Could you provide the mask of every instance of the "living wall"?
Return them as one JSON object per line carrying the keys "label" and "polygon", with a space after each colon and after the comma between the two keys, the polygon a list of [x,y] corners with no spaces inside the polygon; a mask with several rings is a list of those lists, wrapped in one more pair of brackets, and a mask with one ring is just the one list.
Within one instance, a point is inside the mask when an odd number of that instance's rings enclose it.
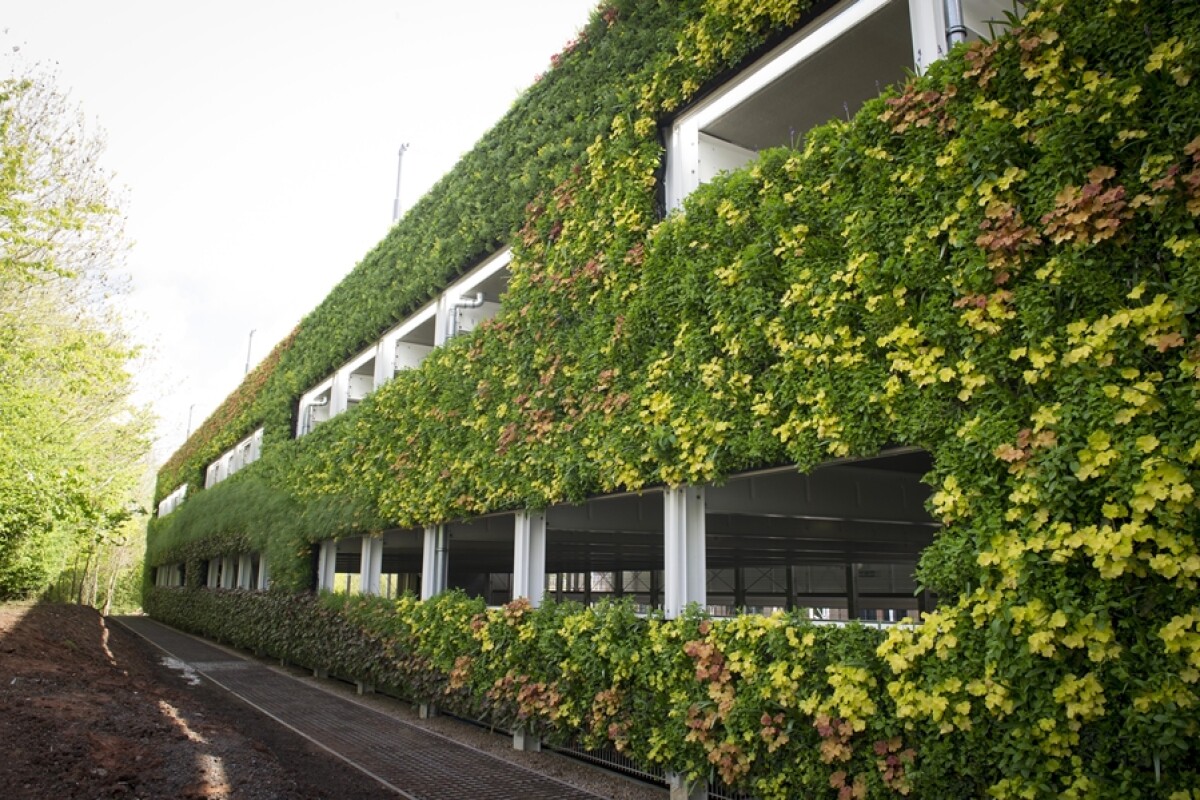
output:
{"label": "living wall", "polygon": [[[945,526],[921,561],[920,579],[944,599],[938,612],[877,642],[862,629],[812,630],[796,619],[637,621],[621,610],[483,611],[462,599],[345,606],[336,619],[391,648],[382,667],[398,675],[415,670],[471,694],[462,703],[524,703],[529,725],[578,725],[631,747],[640,757],[696,773],[710,765],[767,797],[805,796],[1200,797],[1198,526],[1200,218],[1200,10],[1165,0],[1042,2],[1006,36],[958,49],[924,75],[870,103],[853,119],[809,132],[800,150],[780,149],[696,192],[680,214],[656,220],[660,124],[724,69],[800,19],[796,3],[623,4],[597,14],[594,55],[657,12],[671,36],[616,93],[604,130],[591,137],[517,215],[512,282],[501,315],[297,443],[278,445],[255,467],[188,503],[151,530],[150,551],[158,561],[222,552],[223,536],[260,537],[293,557],[330,532],[433,523],[506,508],[539,507],[618,489],[713,481],[740,469],[789,461],[804,469],[833,457],[869,455],[890,444],[920,445],[934,455],[932,510]],[[278,598],[154,590],[147,605],[163,617],[213,631],[193,602],[221,609],[275,607]],[[252,480],[311,522],[262,529],[238,496]],[[594,656],[609,639],[629,651],[597,674]]]}

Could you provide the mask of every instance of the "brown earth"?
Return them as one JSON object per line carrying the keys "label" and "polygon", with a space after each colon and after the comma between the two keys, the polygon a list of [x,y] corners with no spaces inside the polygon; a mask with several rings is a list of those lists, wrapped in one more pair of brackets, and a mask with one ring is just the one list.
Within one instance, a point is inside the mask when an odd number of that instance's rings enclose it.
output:
{"label": "brown earth", "polygon": [[181,674],[162,665],[159,651],[118,625],[108,626],[95,610],[81,606],[46,604],[0,604],[0,797],[39,800],[47,798],[163,798],[265,800],[278,798],[355,800],[389,795],[379,784],[207,682],[189,685]]}

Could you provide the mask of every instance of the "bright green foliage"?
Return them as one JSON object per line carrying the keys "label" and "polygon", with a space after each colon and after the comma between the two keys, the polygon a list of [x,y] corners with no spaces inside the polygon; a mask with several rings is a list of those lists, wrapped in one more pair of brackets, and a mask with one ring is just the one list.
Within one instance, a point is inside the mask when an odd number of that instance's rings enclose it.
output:
{"label": "bright green foliage", "polygon": [[107,261],[121,255],[120,218],[97,162],[100,141],[89,136],[44,75],[0,81],[0,598],[40,593],[53,583],[77,552],[105,539],[130,519],[142,457],[148,447],[146,418],[127,403],[132,384],[125,366],[135,354],[101,298],[114,289]]}
{"label": "bright green foliage", "polygon": [[[253,471],[302,508],[338,509],[308,525],[281,529],[294,549],[333,532],[430,523],[509,508],[542,507],[608,491],[717,480],[738,470],[791,460],[805,469],[833,457],[872,455],[886,445],[921,446],[934,456],[932,513],[946,525],[921,561],[920,576],[944,601],[938,612],[879,641],[858,628],[812,631],[797,620],[643,623],[620,611],[488,611],[473,628],[463,599],[342,610],[343,619],[377,637],[404,628],[394,650],[498,714],[519,713],[554,732],[575,726],[629,745],[638,756],[693,773],[710,767],[765,796],[1176,797],[1200,790],[1200,559],[1196,464],[1200,461],[1200,340],[1196,330],[1200,272],[1200,13],[1191,5],[1160,0],[1064,0],[1032,9],[1011,35],[958,49],[923,77],[870,103],[853,119],[807,133],[802,151],[778,150],[694,193],[680,214],[655,222],[659,121],[800,13],[800,3],[713,2],[676,4],[669,43],[626,86],[605,130],[526,207],[514,244],[513,278],[501,315],[296,444],[276,446]],[[159,560],[221,552],[212,522],[198,514],[186,542],[166,519],[151,530],[151,553]],[[650,4],[627,4],[592,52],[636,25]],[[174,619],[195,619],[172,605],[191,592],[153,592],[155,608]],[[329,372],[349,350],[330,355],[307,379]],[[621,658],[597,672],[601,642]],[[265,602],[205,597],[214,608]],[[205,494],[233,499],[237,478]],[[574,76],[570,59],[544,83]],[[784,668],[779,677],[778,696],[760,682]],[[231,518],[252,519],[246,506],[229,504]],[[651,667],[620,673],[636,654]]]}

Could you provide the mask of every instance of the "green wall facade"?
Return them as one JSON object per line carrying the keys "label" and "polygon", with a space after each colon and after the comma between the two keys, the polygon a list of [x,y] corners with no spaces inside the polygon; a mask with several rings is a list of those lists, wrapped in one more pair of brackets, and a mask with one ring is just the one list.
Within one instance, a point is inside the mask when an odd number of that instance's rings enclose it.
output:
{"label": "green wall facade", "polygon": [[[345,664],[428,696],[458,692],[477,712],[625,743],[638,758],[697,775],[707,769],[764,797],[1199,797],[1200,561],[1196,463],[1200,460],[1200,228],[1200,9],[1166,0],[1066,0],[1037,4],[1007,35],[956,49],[922,76],[871,101],[850,121],[831,123],[696,191],[681,211],[660,219],[661,125],[718,79],[802,22],[803,2],[615,2],[596,11],[583,38],[327,298],[162,469],[159,496],[186,481],[198,490],[206,464],[260,424],[268,431],[263,460],[150,524],[149,565],[264,549],[280,590],[264,595],[150,588],[146,607],[164,619],[246,643],[291,610],[277,595],[306,586],[311,542],[652,487],[708,483],[754,467],[873,455],[888,445],[919,446],[933,455],[931,512],[944,526],[919,566],[920,581],[943,599],[939,611],[884,635],[855,628],[817,630],[794,618],[639,620],[619,607],[485,610],[456,595],[427,603],[329,600],[319,607],[372,653]],[[513,247],[512,279],[500,314],[298,441],[291,441],[297,396],[502,242]],[[585,665],[601,641],[621,656],[607,672]],[[648,668],[621,671],[635,652]]]}

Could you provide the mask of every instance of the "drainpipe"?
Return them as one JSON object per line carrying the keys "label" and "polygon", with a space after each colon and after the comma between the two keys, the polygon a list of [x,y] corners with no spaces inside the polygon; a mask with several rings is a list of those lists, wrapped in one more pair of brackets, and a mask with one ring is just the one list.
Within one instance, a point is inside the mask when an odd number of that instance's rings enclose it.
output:
{"label": "drainpipe", "polygon": [[961,0],[944,0],[944,4],[946,23],[946,36],[948,45],[951,49],[955,45],[966,40],[968,31],[964,23]]}
{"label": "drainpipe", "polygon": [[327,396],[322,399],[310,402],[305,408],[304,417],[304,422],[301,435],[305,435],[311,431],[312,427],[313,408],[322,407],[328,405],[331,397]]}
{"label": "drainpipe", "polygon": [[462,298],[450,304],[448,311],[448,315],[446,325],[446,341],[448,341],[456,336],[458,332],[458,317],[457,313],[458,309],[469,308],[479,308],[485,303],[485,296],[483,292],[477,292],[474,298],[469,300]]}

